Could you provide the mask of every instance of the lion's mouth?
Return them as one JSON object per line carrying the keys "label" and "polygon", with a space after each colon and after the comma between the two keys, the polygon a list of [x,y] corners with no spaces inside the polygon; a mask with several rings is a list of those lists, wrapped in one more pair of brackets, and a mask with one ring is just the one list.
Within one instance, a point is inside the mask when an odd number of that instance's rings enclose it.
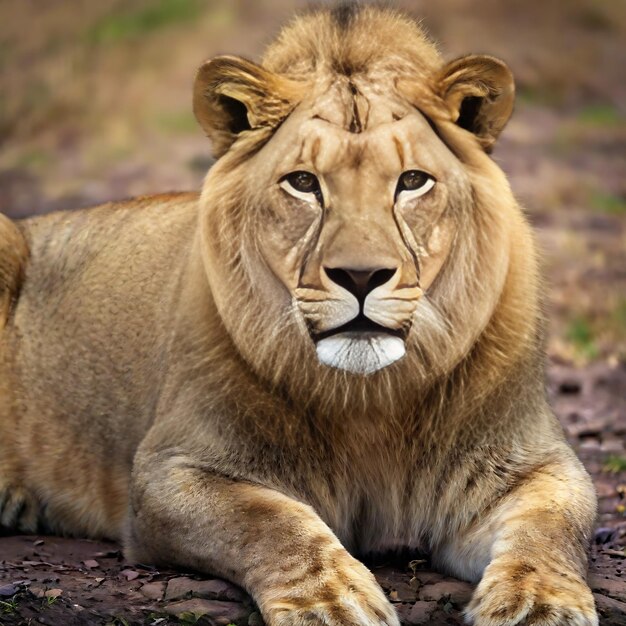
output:
{"label": "lion's mouth", "polygon": [[405,340],[407,331],[392,329],[378,324],[367,318],[362,313],[354,319],[349,322],[331,330],[314,335],[317,355],[321,363],[327,366],[351,372],[355,374],[367,375],[384,368],[402,358],[406,352]]}
{"label": "lion's mouth", "polygon": [[407,333],[407,329],[395,329],[389,328],[372,321],[361,312],[358,316],[349,322],[338,327],[318,333],[313,333],[313,339],[316,343],[331,336],[342,334],[350,334],[356,337],[366,337],[369,335],[388,335],[405,340]]}

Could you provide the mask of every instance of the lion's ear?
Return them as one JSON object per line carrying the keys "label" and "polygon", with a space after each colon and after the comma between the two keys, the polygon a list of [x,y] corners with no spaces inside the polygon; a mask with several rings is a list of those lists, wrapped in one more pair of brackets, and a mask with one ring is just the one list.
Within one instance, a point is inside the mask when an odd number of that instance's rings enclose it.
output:
{"label": "lion's ear", "polygon": [[273,127],[279,124],[292,109],[293,87],[288,80],[273,73],[250,61],[235,56],[220,56],[204,63],[198,70],[194,84],[193,103],[194,114],[207,135],[211,139],[215,156],[219,157],[227,150],[241,132],[265,126]]}
{"label": "lion's ear", "polygon": [[484,55],[467,55],[451,62],[442,69],[437,82],[437,87],[439,94],[450,108],[457,124],[475,134],[485,149],[489,151],[511,115],[513,109],[515,89],[512,73],[505,63],[493,57]]}

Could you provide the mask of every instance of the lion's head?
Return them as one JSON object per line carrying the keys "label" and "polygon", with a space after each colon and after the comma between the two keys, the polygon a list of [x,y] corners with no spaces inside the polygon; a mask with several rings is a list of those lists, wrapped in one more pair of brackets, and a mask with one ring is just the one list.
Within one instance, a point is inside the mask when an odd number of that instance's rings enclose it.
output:
{"label": "lion's head", "polygon": [[217,57],[200,67],[195,85],[194,110],[220,158],[207,177],[203,195],[202,229],[206,269],[221,317],[244,357],[254,364],[269,360],[276,377],[335,371],[391,376],[408,368],[425,377],[449,368],[467,353],[487,324],[502,293],[509,268],[511,223],[523,223],[502,172],[486,154],[511,115],[514,93],[512,74],[502,62],[488,56],[468,56],[446,64],[415,21],[396,13],[372,7],[343,7],[302,16],[284,30],[267,52],[261,65],[236,57]]}

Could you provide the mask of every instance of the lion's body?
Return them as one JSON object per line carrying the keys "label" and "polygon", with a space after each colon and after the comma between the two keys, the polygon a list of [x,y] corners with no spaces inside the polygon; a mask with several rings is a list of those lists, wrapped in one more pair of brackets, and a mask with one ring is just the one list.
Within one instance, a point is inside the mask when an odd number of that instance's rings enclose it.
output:
{"label": "lion's body", "polygon": [[[13,476],[48,508],[44,522],[58,532],[120,538],[128,504],[128,490],[134,455],[159,410],[164,378],[192,370],[196,359],[206,356],[205,342],[231,348],[219,320],[203,338],[197,354],[179,342],[179,315],[190,307],[181,297],[187,288],[197,296],[204,286],[184,284],[194,275],[188,270],[198,223],[198,195],[174,194],[105,205],[81,212],[54,214],[17,223],[29,249],[24,282],[2,343],[2,379],[11,383],[2,398],[0,429],[5,436],[0,444],[3,476]],[[321,448],[316,434],[302,423],[303,416],[278,397],[258,415],[275,412],[269,433],[263,424],[255,437],[247,424],[253,456],[270,444],[292,457],[282,481],[294,480],[291,489],[318,509],[346,544],[365,552],[417,545],[436,520],[429,518],[430,494],[439,491],[459,441],[449,450],[439,434],[417,436],[426,423],[428,431],[435,416],[417,415],[406,427],[417,430],[409,440],[397,439],[389,405],[355,412],[349,407],[334,410],[343,417],[327,416],[333,435],[329,450]],[[450,485],[449,502],[458,504],[466,483],[461,477],[476,464],[509,463],[509,447],[486,458],[482,448]],[[261,389],[246,379],[239,359],[229,370],[232,384],[248,387],[242,394],[253,406]],[[445,412],[449,434],[461,426],[453,413],[466,414],[449,399]],[[227,366],[223,358],[203,363],[207,384]],[[529,363],[530,375],[519,372],[506,384],[528,390],[536,363]],[[512,236],[519,245],[530,236],[521,220]],[[427,464],[429,471],[420,482],[413,483],[412,469]],[[485,380],[462,382],[475,394],[484,393]],[[298,421],[298,430],[289,437],[281,420]],[[424,413],[434,411],[435,400],[421,398]],[[336,465],[341,457],[350,470],[341,478]],[[432,448],[433,459],[425,463],[425,448]],[[302,465],[290,480],[295,464]]]}
{"label": "lion's body", "polygon": [[[590,481],[566,443],[543,392],[541,292],[531,231],[501,172],[484,152],[494,141],[512,108],[512,82],[505,66],[489,57],[469,57],[444,67],[436,51],[412,21],[381,10],[345,8],[335,13],[320,12],[296,22],[267,53],[264,67],[228,57],[208,63],[198,74],[194,104],[198,118],[222,155],[209,174],[202,193],[147,197],[70,214],[59,213],[18,223],[0,222],[0,306],[0,339],[0,525],[32,530],[39,525],[64,533],[123,538],[130,557],[196,568],[229,578],[251,591],[269,625],[334,624],[361,626],[398,622],[366,568],[349,556],[405,547],[429,551],[436,565],[472,581],[483,578],[468,613],[482,626],[584,614],[584,625],[594,624],[593,600],[584,584],[585,546],[596,509]],[[416,188],[400,186],[408,170]],[[464,96],[473,103],[471,111],[461,109]]]}

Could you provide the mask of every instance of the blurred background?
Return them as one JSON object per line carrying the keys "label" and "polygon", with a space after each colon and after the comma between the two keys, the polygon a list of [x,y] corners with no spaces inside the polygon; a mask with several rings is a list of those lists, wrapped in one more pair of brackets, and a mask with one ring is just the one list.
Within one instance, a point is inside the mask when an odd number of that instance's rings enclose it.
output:
{"label": "blurred background", "polygon": [[[282,23],[308,3],[298,0],[63,0],[0,0],[0,211],[15,218],[153,192],[199,188],[210,162],[209,145],[191,114],[191,87],[196,67],[209,56],[227,52],[257,58]],[[554,360],[582,365],[600,361],[613,368],[626,359],[626,149],[626,2],[622,0],[440,0],[395,3],[421,17],[447,58],[470,52],[490,53],[506,60],[518,79],[517,110],[494,153],[536,228],[544,253],[551,325],[549,351]]]}
{"label": "blurred background", "polygon": [[[506,60],[517,79],[517,110],[492,154],[510,178],[514,192],[527,210],[543,253],[549,325],[548,392],[567,436],[591,474],[599,497],[599,514],[589,578],[604,625],[626,625],[626,471],[626,49],[626,0],[399,0],[395,4],[421,17],[447,59],[470,52],[492,54]],[[0,0],[0,211],[15,218],[80,207],[129,196],[175,190],[198,190],[211,163],[209,144],[191,114],[191,89],[196,68],[207,58],[224,52],[257,58],[284,22],[307,3],[297,0]],[[107,577],[96,598],[89,580],[77,573],[75,562],[93,556],[93,543],[44,540],[1,538],[0,583],[25,578],[18,559],[44,558],[52,563],[36,563],[38,575],[65,589],[48,623],[153,624],[146,601],[118,572],[122,565],[97,570]],[[0,605],[0,622],[17,625],[41,620],[41,600],[24,594]],[[463,624],[459,605],[452,609],[447,595],[430,623]],[[402,568],[376,572],[387,590],[395,579],[408,583],[410,575]],[[110,621],[89,621],[96,615],[123,615]],[[55,566],[59,561],[70,565],[61,576]],[[77,622],[76,606],[87,616]],[[415,597],[402,610],[409,612]]]}

